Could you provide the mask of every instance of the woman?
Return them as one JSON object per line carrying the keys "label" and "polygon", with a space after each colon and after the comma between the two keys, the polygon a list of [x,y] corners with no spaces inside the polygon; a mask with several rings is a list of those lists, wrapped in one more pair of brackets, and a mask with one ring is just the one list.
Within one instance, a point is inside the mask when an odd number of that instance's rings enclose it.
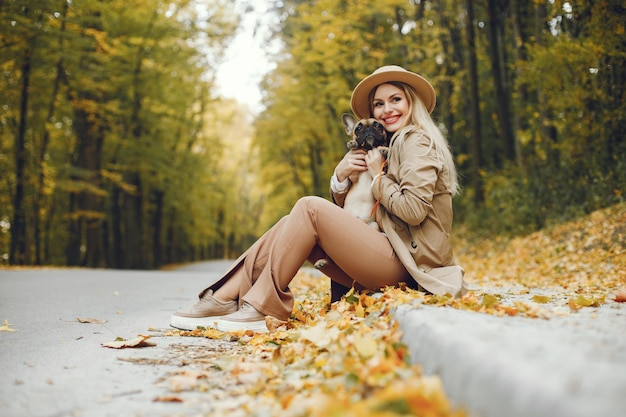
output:
{"label": "woman", "polygon": [[[171,319],[171,327],[194,330],[197,326],[214,327],[224,331],[240,330],[267,331],[265,315],[286,321],[290,316],[294,300],[288,285],[304,262],[325,258],[330,261],[321,269],[333,282],[333,297],[353,286],[376,290],[404,282],[431,293],[461,295],[465,290],[460,267],[433,269],[455,265],[449,239],[452,221],[452,197],[458,190],[456,170],[447,142],[430,117],[436,101],[434,88],[425,78],[397,66],[386,66],[380,68],[359,83],[352,93],[351,108],[358,118],[375,117],[392,135],[387,163],[377,151],[352,150],[339,162],[331,179],[331,193],[335,204],[319,197],[304,197],[297,202],[289,215],[283,218],[250,247],[216,283],[200,293],[200,300],[187,310],[176,312]],[[376,220],[383,234],[341,209],[351,178],[366,170],[373,176],[372,193],[379,203],[376,213]]]}

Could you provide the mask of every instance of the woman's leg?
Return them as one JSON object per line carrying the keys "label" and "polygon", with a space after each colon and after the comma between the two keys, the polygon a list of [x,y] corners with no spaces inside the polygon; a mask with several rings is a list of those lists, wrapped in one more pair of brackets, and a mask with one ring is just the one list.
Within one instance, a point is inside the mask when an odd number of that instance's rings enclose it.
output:
{"label": "woman's leg", "polygon": [[[250,288],[241,298],[265,315],[269,315],[285,320],[290,316],[294,298],[287,287],[305,260],[319,253],[319,249],[332,260],[323,272],[344,286],[349,286],[353,280],[367,288],[376,289],[408,280],[409,276],[395,254],[386,237],[334,204],[319,197],[304,197],[297,202],[290,214],[281,220],[280,226],[276,227],[270,238],[264,239],[263,249],[256,254],[264,265],[258,276],[250,275]],[[259,272],[258,264],[254,269]]]}
{"label": "woman's leg", "polygon": [[[172,317],[170,324],[174,327],[188,329],[194,329],[198,326],[212,326],[215,317],[231,312],[221,307],[228,303],[236,300],[236,306],[240,307],[243,303],[242,298],[250,289],[265,267],[269,257],[269,251],[288,218],[284,217],[271,228],[235,261],[219,280],[199,293],[199,301],[192,306],[176,312]],[[334,265],[324,269],[325,274],[334,271],[333,278],[347,287],[342,294],[348,291],[354,280]],[[322,249],[317,245],[309,255],[309,259],[313,262],[318,259],[328,257]],[[287,288],[282,295],[282,301],[290,311],[292,305],[291,294]],[[335,298],[340,298],[339,293]]]}
{"label": "woman's leg", "polygon": [[[243,254],[243,260],[235,262],[234,267],[231,267],[232,272],[226,274],[215,284],[200,293],[201,297],[209,288],[214,290],[213,296],[221,301],[238,300],[246,294],[264,267],[267,260],[267,256],[260,256],[258,250],[251,248]],[[320,269],[326,276],[331,277],[331,301],[337,301],[353,287],[354,280],[338,267],[331,260],[324,267]],[[317,245],[308,256],[307,260],[313,264],[316,261],[323,258],[328,258],[328,255]],[[269,236],[262,236],[261,240],[265,240]],[[244,267],[238,267],[242,262]],[[248,279],[249,275],[253,279]]]}
{"label": "woman's leg", "polygon": [[228,270],[213,284],[201,291],[198,296],[199,300],[193,305],[175,312],[172,316],[170,323],[173,327],[190,330],[194,329],[198,326],[213,327],[216,317],[236,312],[242,303],[241,298],[250,288],[254,280],[259,276],[260,272],[265,266],[267,259],[267,249],[269,245],[275,238],[276,233],[284,222],[284,218],[271,228],[234,262]]}
{"label": "woman's leg", "polygon": [[265,267],[268,259],[269,248],[279,233],[287,218],[286,216],[280,220],[257,240],[253,245],[244,252],[217,283],[207,289],[213,289],[215,297],[221,300],[240,300],[242,296],[246,294]]}

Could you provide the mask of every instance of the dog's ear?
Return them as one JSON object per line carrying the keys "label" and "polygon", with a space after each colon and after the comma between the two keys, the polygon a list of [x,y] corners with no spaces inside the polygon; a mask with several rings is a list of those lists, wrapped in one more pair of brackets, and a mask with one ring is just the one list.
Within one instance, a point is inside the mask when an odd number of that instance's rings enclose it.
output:
{"label": "dog's ear", "polygon": [[344,113],[343,115],[342,113],[342,119],[347,134],[351,136],[353,135],[353,130],[356,123],[356,120],[353,115],[348,113]]}

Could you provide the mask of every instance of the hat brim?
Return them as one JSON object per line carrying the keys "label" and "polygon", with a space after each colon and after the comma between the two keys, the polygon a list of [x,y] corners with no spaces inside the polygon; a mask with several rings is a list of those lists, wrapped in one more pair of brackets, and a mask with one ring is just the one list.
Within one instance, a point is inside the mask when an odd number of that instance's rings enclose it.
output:
{"label": "hat brim", "polygon": [[390,82],[402,82],[412,87],[420,98],[430,114],[436,106],[436,94],[434,89],[430,82],[423,77],[415,73],[407,71],[399,67],[392,66],[399,69],[389,69],[381,68],[362,80],[353,91],[351,99],[351,108],[354,114],[359,118],[367,118],[371,117],[371,112],[369,100],[369,95],[372,90],[379,85]]}

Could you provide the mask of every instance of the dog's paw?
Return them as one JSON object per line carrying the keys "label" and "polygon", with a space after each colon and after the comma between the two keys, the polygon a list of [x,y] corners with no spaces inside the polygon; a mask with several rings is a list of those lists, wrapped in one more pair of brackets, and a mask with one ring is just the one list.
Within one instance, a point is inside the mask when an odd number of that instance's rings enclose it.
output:
{"label": "dog's paw", "polygon": [[382,146],[377,148],[381,154],[384,158],[387,158],[389,153],[389,147],[384,147]]}
{"label": "dog's paw", "polygon": [[359,146],[356,140],[353,139],[353,140],[348,141],[346,145],[348,149],[353,150],[353,149],[357,149]]}
{"label": "dog's paw", "polygon": [[314,263],[314,267],[319,270],[320,269],[321,269],[327,265],[328,261],[328,260],[323,258],[318,260]]}

